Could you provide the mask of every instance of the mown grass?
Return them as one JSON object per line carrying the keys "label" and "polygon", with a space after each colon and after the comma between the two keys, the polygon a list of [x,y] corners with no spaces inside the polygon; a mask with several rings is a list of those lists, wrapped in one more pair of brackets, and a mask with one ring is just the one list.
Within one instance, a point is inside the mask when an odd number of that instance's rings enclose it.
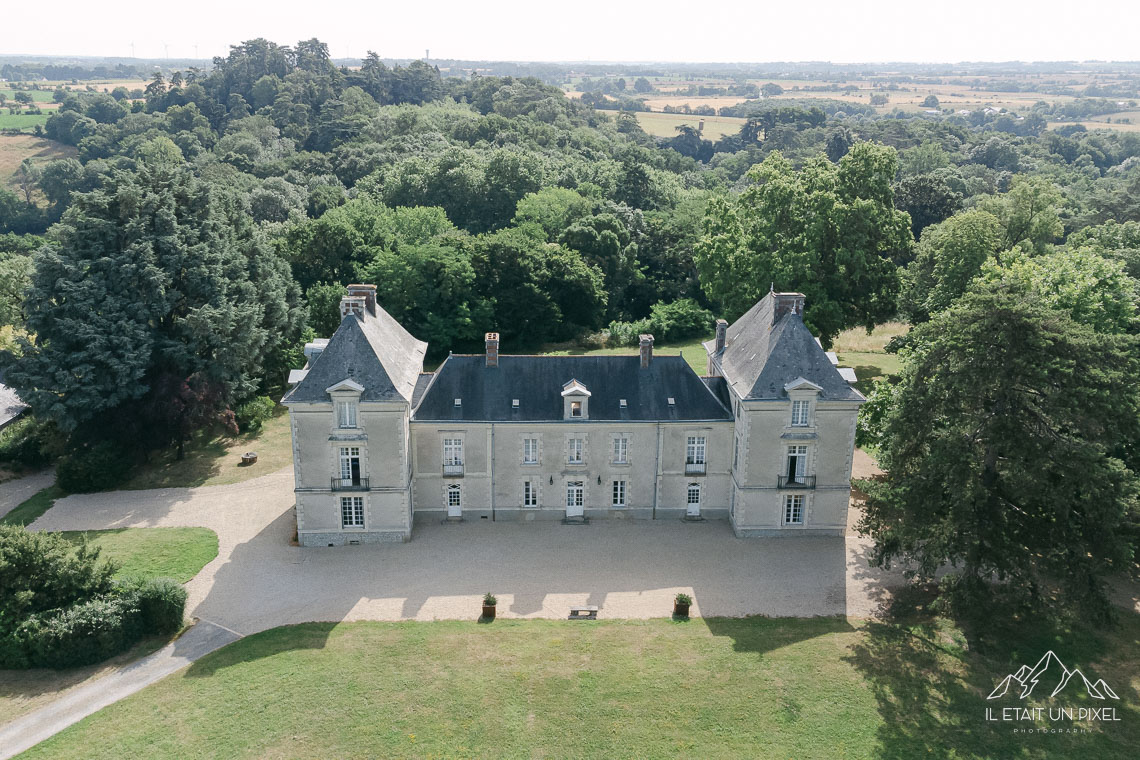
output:
{"label": "mown grass", "polygon": [[[940,618],[908,622],[850,622],[842,618],[784,619],[763,618],[578,622],[515,620],[479,625],[473,622],[311,624],[273,629],[239,641],[79,723],[28,752],[28,758],[367,757],[909,758],[922,757],[1133,758],[1140,738],[1138,616],[1129,614],[1121,628],[1098,635],[1099,649],[1074,634],[1072,652],[1061,643],[1023,639],[1000,651],[976,651],[962,631]],[[1023,661],[1035,662],[1047,643],[1066,661],[1109,681],[1118,694],[1120,722],[1088,726],[1088,734],[1026,736],[985,720],[986,696],[999,679]]]}
{"label": "mown grass", "polygon": [[858,381],[855,387],[866,395],[870,392],[875,380],[888,378],[897,375],[901,369],[901,363],[897,354],[887,353],[883,350],[891,338],[904,334],[910,329],[908,324],[900,322],[889,322],[878,326],[869,334],[864,328],[853,328],[840,333],[833,344],[840,366],[854,368]]}
{"label": "mown grass", "polygon": [[[178,461],[174,447],[153,454],[150,460],[136,468],[130,479],[122,488],[126,490],[222,485],[235,483],[271,473],[292,464],[291,436],[288,414],[283,407],[278,407],[273,417],[264,424],[260,431],[233,437],[200,434],[187,444],[183,459]],[[256,464],[246,466],[241,464],[241,454],[253,450],[259,455]]]}
{"label": "mown grass", "polygon": [[45,125],[51,113],[47,112],[39,114],[20,113],[14,114],[9,113],[6,107],[0,113],[0,129],[4,130],[11,129],[18,129],[27,132],[31,132],[36,125]]}
{"label": "mown grass", "polygon": [[[707,371],[707,355],[701,343],[713,337],[710,335],[682,342],[655,344],[653,348],[654,355],[682,355],[697,374],[703,376]],[[543,355],[636,355],[640,352],[638,346],[622,346],[597,349],[589,349],[560,345],[549,345],[539,352]]]}
{"label": "mown grass", "polygon": [[29,525],[50,509],[56,499],[61,498],[66,495],[64,491],[56,485],[53,485],[41,490],[18,505],[0,519],[0,524],[23,526]]}
{"label": "mown grass", "polygon": [[119,565],[117,577],[170,577],[183,584],[193,578],[203,567],[218,555],[218,537],[212,530],[200,527],[164,527],[160,528],[126,528],[90,531],[66,531],[62,533],[64,537],[77,543],[84,538],[91,544],[101,549],[101,558],[110,560]]}

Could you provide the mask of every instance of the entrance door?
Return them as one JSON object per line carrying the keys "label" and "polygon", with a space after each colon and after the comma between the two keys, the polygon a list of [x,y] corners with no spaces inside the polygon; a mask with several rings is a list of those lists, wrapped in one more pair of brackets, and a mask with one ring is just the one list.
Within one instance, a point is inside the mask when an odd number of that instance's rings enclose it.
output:
{"label": "entrance door", "polygon": [[458,518],[462,516],[462,501],[461,486],[457,484],[448,485],[447,496],[447,516],[450,518]]}
{"label": "entrance door", "polygon": [[571,481],[567,483],[566,514],[567,518],[578,517],[584,516],[584,485],[583,481]]}
{"label": "entrance door", "polygon": [[691,517],[699,517],[701,506],[701,487],[699,483],[689,483],[687,487],[686,516]]}

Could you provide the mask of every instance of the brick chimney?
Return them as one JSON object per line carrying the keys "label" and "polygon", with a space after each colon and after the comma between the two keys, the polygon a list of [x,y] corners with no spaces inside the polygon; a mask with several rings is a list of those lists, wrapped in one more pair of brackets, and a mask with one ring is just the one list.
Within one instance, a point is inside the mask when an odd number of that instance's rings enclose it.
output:
{"label": "brick chimney", "polygon": [[793,313],[802,316],[804,307],[805,295],[797,292],[788,292],[784,293],[774,292],[772,294],[774,300],[772,324],[774,325],[786,314]]}
{"label": "brick chimney", "polygon": [[340,307],[341,318],[343,319],[350,314],[363,318],[366,307],[366,301],[364,297],[347,295],[342,297]]}
{"label": "brick chimney", "polygon": [[642,369],[648,368],[652,358],[652,351],[654,339],[652,335],[648,334],[643,334],[639,336],[640,355],[640,365]]}
{"label": "brick chimney", "polygon": [[726,341],[728,324],[726,320],[722,319],[717,319],[715,323],[715,333],[716,337],[715,348],[715,353],[719,354],[724,351],[726,345]]}
{"label": "brick chimney", "polygon": [[363,298],[365,303],[365,309],[372,315],[376,315],[376,286],[367,284],[351,284],[347,286],[348,296]]}
{"label": "brick chimney", "polygon": [[486,356],[486,367],[498,367],[499,361],[499,334],[496,332],[489,332],[485,334]]}

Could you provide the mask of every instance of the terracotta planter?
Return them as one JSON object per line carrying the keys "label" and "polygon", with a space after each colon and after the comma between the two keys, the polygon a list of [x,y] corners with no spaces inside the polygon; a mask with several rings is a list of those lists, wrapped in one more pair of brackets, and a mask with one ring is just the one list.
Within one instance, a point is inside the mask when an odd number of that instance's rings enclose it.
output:
{"label": "terracotta planter", "polygon": [[675,601],[674,608],[674,615],[680,617],[688,617],[689,615],[690,604],[683,604]]}
{"label": "terracotta planter", "polygon": [[482,605],[482,616],[487,619],[495,619],[496,615],[496,605]]}

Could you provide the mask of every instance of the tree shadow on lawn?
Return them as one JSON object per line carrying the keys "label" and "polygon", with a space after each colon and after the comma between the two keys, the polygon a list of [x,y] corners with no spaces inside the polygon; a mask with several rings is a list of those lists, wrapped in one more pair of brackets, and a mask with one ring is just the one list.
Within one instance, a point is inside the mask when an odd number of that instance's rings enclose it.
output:
{"label": "tree shadow on lawn", "polygon": [[[688,619],[691,623],[703,622],[714,636],[724,636],[732,639],[734,651],[762,654],[817,637],[837,633],[846,633],[856,630],[844,616],[801,618],[774,618],[758,615],[738,618],[717,617]],[[679,624],[687,621],[675,618]]]}
{"label": "tree shadow on lawn", "polygon": [[[865,634],[846,658],[865,678],[873,692],[882,721],[878,733],[881,757],[890,760],[908,760],[915,757],[1108,757],[1133,758],[1140,735],[1140,710],[1137,706],[1137,692],[1131,685],[1138,671],[1136,637],[1140,630],[1140,616],[1129,613],[1118,628],[1104,635],[1088,630],[1075,630],[1042,620],[1015,621],[990,613],[984,621],[960,626],[927,613],[922,603],[914,604],[914,590],[899,593],[892,615],[866,623]],[[1022,701],[1013,691],[991,701],[986,698],[1005,676],[1025,665],[1033,666],[1050,649],[1070,668],[1078,667],[1093,681],[1103,676],[1121,699],[1095,700],[1082,689],[1070,687],[1055,699],[1034,694]],[[1002,707],[1115,707],[1121,722],[1076,724],[1088,733],[1018,734],[1014,729],[1074,727],[1071,722],[987,721],[986,708],[991,708],[1000,716]]]}
{"label": "tree shadow on lawn", "polygon": [[280,626],[247,636],[206,655],[192,663],[186,673],[186,677],[211,677],[216,671],[236,665],[303,649],[324,649],[331,633],[341,622],[314,622]]}

